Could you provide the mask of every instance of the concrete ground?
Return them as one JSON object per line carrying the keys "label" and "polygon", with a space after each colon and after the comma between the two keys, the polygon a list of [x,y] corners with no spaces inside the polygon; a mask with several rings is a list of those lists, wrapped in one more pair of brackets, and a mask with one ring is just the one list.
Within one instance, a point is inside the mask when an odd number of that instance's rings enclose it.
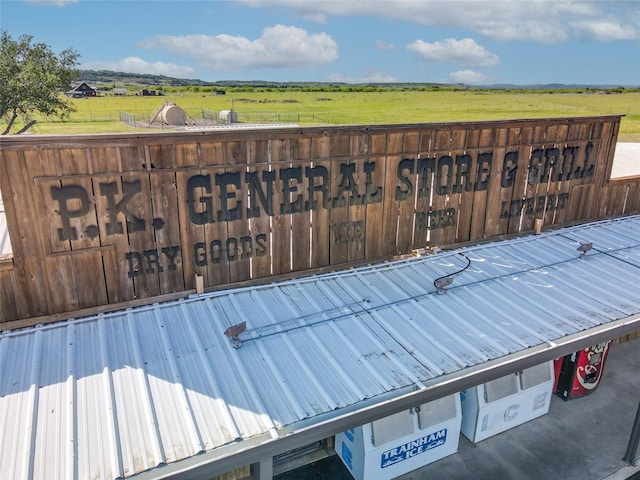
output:
{"label": "concrete ground", "polygon": [[[396,480],[425,480],[430,479],[463,480],[494,479],[535,480],[546,479],[579,480],[592,479],[623,480],[640,478],[640,451],[636,458],[636,465],[632,466],[622,460],[627,449],[633,424],[640,402],[640,338],[611,346],[600,387],[590,395],[566,401],[554,396],[548,414],[483,441],[473,444],[461,435],[458,453],[401,476]],[[276,480],[350,480],[351,476],[338,457],[334,455],[316,463],[276,476]]]}

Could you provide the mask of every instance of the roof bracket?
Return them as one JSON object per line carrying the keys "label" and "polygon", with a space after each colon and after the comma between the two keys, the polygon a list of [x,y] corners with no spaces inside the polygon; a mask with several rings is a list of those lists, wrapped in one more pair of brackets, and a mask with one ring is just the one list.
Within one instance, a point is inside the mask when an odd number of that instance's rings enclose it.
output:
{"label": "roof bracket", "polygon": [[237,324],[230,327],[225,330],[224,335],[225,335],[231,338],[233,348],[238,348],[241,346],[242,342],[239,337],[246,329],[246,321]]}

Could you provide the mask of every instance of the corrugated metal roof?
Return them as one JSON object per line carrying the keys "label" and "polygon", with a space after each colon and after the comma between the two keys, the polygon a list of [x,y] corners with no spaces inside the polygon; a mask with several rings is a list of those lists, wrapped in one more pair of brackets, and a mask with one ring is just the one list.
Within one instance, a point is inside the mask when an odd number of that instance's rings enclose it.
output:
{"label": "corrugated metal roof", "polygon": [[611,175],[611,179],[640,176],[640,143],[636,143],[618,142],[615,149],[614,160],[612,167]]}
{"label": "corrugated metal roof", "polygon": [[[224,291],[181,300],[0,334],[0,478],[79,478],[108,479],[126,477],[205,452],[218,458],[280,439],[306,427],[409,393],[481,365],[583,332],[624,319],[640,320],[640,215],[553,231],[527,237],[289,281]],[[247,321],[238,349],[223,333],[228,327]],[[454,282],[440,295],[433,280],[454,274]],[[576,247],[591,242],[594,248],[582,256]],[[148,476],[163,474],[160,468]]]}

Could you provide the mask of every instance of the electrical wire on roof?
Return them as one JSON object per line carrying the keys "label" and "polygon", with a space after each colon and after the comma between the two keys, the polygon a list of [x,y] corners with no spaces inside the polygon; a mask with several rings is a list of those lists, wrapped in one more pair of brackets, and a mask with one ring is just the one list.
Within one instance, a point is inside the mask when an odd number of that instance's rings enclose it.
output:
{"label": "electrical wire on roof", "polygon": [[453,277],[465,271],[471,264],[471,259],[461,252],[456,252],[467,260],[467,265],[460,270],[454,273],[445,275],[434,280],[433,284],[436,288],[439,293],[445,293],[445,288],[453,283]]}
{"label": "electrical wire on roof", "polygon": [[[266,337],[287,333],[298,329],[351,317],[363,317],[379,310],[422,298],[432,295],[434,291],[426,291],[422,293],[401,298],[384,303],[372,305],[370,299],[366,297],[361,300],[348,304],[338,305],[332,308],[316,312],[309,313],[273,324],[240,331],[245,325],[232,325],[226,332],[231,339],[233,345],[236,349],[244,342]],[[546,263],[542,265],[530,266],[526,268],[494,276],[490,279],[477,279],[464,284],[469,286],[490,280],[494,281],[503,278],[516,276],[536,269],[553,267],[575,261],[577,257],[572,256],[555,262]],[[456,272],[439,277],[432,282],[441,294],[440,290],[452,283],[454,277],[462,273],[470,267],[471,259],[461,252],[455,252],[467,260],[467,264]],[[638,265],[614,254],[640,246],[638,242],[634,244],[605,251],[598,250],[592,246],[588,250],[586,246],[576,249],[582,253],[583,249],[587,251],[593,250],[634,266]]]}
{"label": "electrical wire on roof", "polygon": [[[348,304],[340,305],[333,308],[311,313],[279,322],[275,324],[250,329],[246,329],[246,322],[229,327],[225,333],[231,339],[233,348],[239,348],[243,342],[278,334],[286,333],[300,328],[304,328],[323,323],[353,316],[357,317],[363,314],[369,314],[373,311],[416,299],[424,295],[430,295],[432,292],[427,292],[422,295],[404,298],[373,307],[369,306],[369,299],[367,298]],[[453,277],[462,273],[470,266],[471,260],[464,253],[456,252],[467,260],[467,265],[454,273],[446,275],[434,280],[434,284],[440,292],[444,284],[448,285],[452,283]]]}
{"label": "electrical wire on roof", "polygon": [[285,333],[302,328],[306,328],[315,325],[348,317],[370,312],[369,303],[369,299],[366,298],[349,304],[345,304],[324,310],[303,315],[286,320],[281,321],[275,324],[266,325],[241,331],[238,335],[243,334],[242,339],[238,338],[241,342],[268,336]]}

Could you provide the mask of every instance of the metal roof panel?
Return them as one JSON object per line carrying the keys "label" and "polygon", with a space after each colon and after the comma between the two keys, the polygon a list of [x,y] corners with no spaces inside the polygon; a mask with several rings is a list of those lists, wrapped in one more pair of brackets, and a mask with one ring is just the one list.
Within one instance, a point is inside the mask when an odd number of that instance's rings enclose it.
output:
{"label": "metal roof panel", "polygon": [[[224,455],[287,437],[299,430],[429,386],[477,367],[617,321],[640,315],[640,216],[632,216],[446,252],[258,286],[226,290],[200,296],[0,334],[0,442],[10,447],[0,450],[0,477],[19,478],[86,477],[102,479],[125,477],[203,454]],[[247,322],[238,347],[223,332],[240,322]],[[443,275],[453,275],[454,282],[439,293],[433,282]],[[593,249],[582,255],[576,248],[583,241],[593,242]]]}

